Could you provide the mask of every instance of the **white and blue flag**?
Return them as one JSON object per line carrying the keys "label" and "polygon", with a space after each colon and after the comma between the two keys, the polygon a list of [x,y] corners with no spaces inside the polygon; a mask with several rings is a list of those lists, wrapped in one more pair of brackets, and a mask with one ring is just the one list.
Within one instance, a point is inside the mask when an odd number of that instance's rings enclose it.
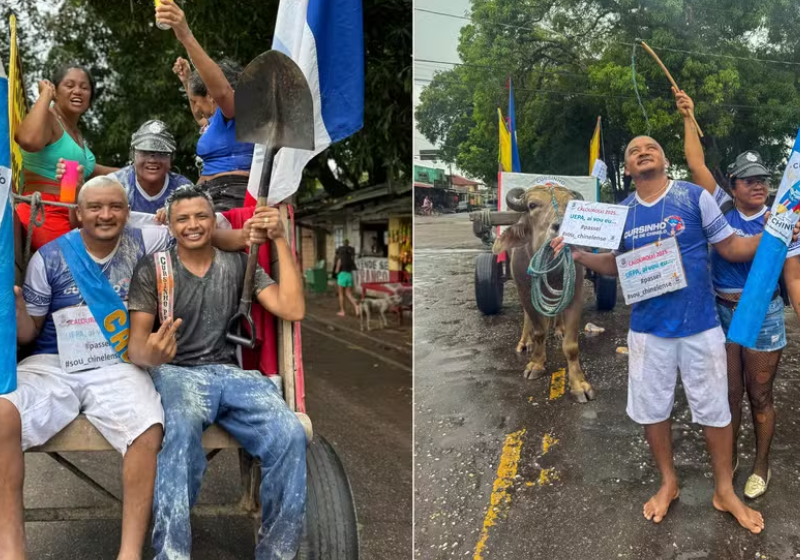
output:
{"label": "white and blue flag", "polygon": [[[275,204],[293,195],[298,189],[304,168],[310,160],[329,146],[355,133],[363,126],[364,104],[364,43],[362,5],[361,0],[280,0],[272,48],[289,56],[301,69],[309,84],[313,99],[315,132],[315,147],[314,151],[282,148],[275,157],[269,195],[269,204]],[[261,175],[265,146],[256,144],[248,189],[249,198],[258,199],[258,182]]]}

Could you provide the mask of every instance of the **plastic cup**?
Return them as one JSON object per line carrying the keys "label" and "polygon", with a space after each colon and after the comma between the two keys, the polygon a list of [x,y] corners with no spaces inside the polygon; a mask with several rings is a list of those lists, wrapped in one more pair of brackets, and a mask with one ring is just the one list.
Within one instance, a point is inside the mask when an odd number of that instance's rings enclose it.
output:
{"label": "plastic cup", "polygon": [[79,162],[69,160],[65,160],[65,172],[61,179],[60,188],[60,201],[66,203],[74,203],[76,199],[76,194],[78,178],[78,170]]}
{"label": "plastic cup", "polygon": [[[168,24],[160,22],[156,17],[156,25],[159,29],[164,30],[168,30],[171,28]],[[157,8],[162,4],[161,0],[154,0],[155,8]]]}

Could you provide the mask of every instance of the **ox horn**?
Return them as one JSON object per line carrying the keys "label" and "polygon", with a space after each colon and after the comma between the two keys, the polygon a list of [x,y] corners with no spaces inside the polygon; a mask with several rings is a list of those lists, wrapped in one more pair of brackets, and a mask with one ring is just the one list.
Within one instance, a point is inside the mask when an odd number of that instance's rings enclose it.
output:
{"label": "ox horn", "polygon": [[512,210],[518,212],[527,212],[527,207],[524,201],[525,189],[518,187],[508,191],[506,198],[507,207]]}
{"label": "ox horn", "polygon": [[573,190],[569,192],[573,195],[573,199],[583,201],[584,199],[583,195],[580,192]]}

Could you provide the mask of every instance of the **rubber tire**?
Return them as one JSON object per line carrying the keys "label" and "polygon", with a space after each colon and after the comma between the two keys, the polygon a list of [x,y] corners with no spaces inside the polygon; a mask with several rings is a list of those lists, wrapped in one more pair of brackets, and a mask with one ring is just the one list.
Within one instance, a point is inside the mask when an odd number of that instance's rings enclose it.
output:
{"label": "rubber tire", "polygon": [[597,307],[598,311],[609,311],[613,310],[616,304],[617,296],[617,278],[597,274],[595,280],[595,291]]}
{"label": "rubber tire", "polygon": [[302,542],[297,556],[297,560],[359,560],[359,549],[356,510],[349,481],[343,466],[334,449],[322,436],[314,433],[314,438],[307,451],[307,500]]}
{"label": "rubber tire", "polygon": [[475,296],[478,309],[485,315],[494,315],[500,312],[503,302],[503,292],[502,263],[498,263],[498,256],[492,253],[480,253],[476,259],[475,278]]}

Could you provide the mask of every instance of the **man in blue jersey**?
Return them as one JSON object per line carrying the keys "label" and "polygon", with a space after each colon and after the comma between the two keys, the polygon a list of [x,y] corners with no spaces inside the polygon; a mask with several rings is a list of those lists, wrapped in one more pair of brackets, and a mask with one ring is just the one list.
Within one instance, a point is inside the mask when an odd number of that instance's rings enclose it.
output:
{"label": "man in blue jersey", "polygon": [[[618,276],[616,255],[657,242],[674,240],[677,244],[685,273],[686,287],[641,300],[633,305],[628,341],[629,349],[628,416],[644,427],[647,440],[662,477],[661,488],[644,506],[643,515],[659,524],[680,492],[673,462],[670,419],[679,369],[694,421],[703,427],[715,477],[714,508],[732,514],[742,526],[754,533],[760,533],[765,526],[761,514],[745,506],[734,492],[732,482],[732,440],[731,415],[728,403],[725,340],[716,312],[709,269],[709,242],[723,258],[734,263],[753,259],[761,236],[738,237],[725,219],[713,197],[701,187],[687,182],[670,180],[667,175],[668,162],[660,145],[650,137],[640,136],[631,141],[625,150],[625,168],[635,183],[636,191],[622,203],[630,207],[619,252],[599,254],[573,249],[575,261],[601,274]],[[552,243],[557,252],[563,247],[563,238],[555,238]]]}
{"label": "man in blue jersey", "polygon": [[[25,559],[22,489],[24,473],[23,450],[44,444],[82,413],[123,456],[123,519],[119,560],[140,559],[151,510],[157,455],[161,445],[164,418],[160,398],[149,375],[127,359],[128,319],[125,303],[135,266],[142,257],[167,249],[172,240],[166,227],[137,229],[127,225],[129,211],[125,189],[115,179],[102,175],[87,182],[79,191],[77,216],[83,226],[42,247],[30,260],[23,289],[15,287],[18,342],[22,345],[33,344],[33,354],[17,365],[18,390],[0,397],[0,510],[4,514],[0,529],[0,556],[5,560]],[[242,230],[216,231],[214,241],[218,247],[232,251],[244,250],[247,238],[264,243],[260,213]]]}
{"label": "man in blue jersey", "polygon": [[161,120],[151,120],[146,122],[132,135],[131,146],[131,155],[133,163],[112,174],[126,189],[131,212],[155,214],[161,209],[171,193],[179,186],[192,184],[190,180],[182,175],[170,171],[172,160],[176,147],[175,139]]}

